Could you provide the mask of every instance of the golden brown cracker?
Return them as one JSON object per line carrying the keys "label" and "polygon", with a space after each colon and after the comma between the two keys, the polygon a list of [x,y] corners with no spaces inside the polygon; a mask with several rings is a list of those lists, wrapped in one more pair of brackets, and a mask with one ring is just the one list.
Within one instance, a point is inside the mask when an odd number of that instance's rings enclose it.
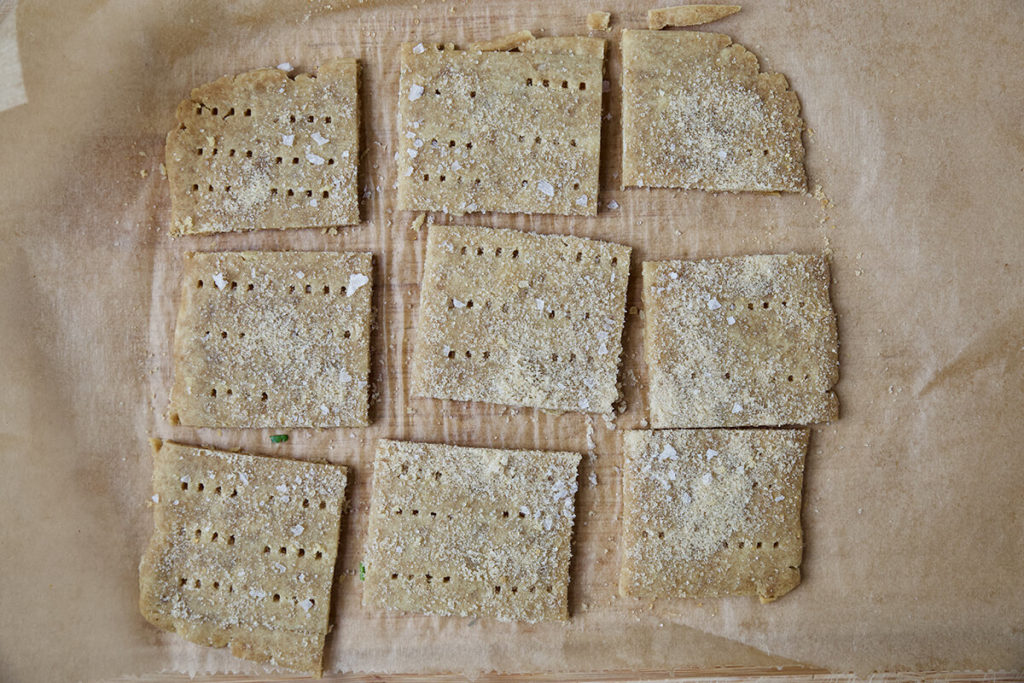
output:
{"label": "golden brown cracker", "polygon": [[403,209],[460,214],[491,211],[595,216],[597,208],[604,40],[586,38],[544,38],[518,43],[519,52],[454,50],[449,46],[419,43],[402,45],[399,101],[398,204]]}
{"label": "golden brown cracker", "polygon": [[630,249],[621,245],[568,236],[531,234],[509,229],[434,225],[429,231],[417,336],[412,365],[413,392],[416,396],[486,402],[559,410],[609,413],[617,396],[616,380],[624,320]]}
{"label": "golden brown cracker", "polygon": [[367,253],[321,252],[217,252],[189,254],[185,256],[182,295],[174,341],[175,375],[169,410],[171,421],[193,426],[222,427],[318,427],[365,426],[368,422],[369,341],[371,312],[372,255]]}
{"label": "golden brown cracker", "polygon": [[707,597],[757,594],[764,603],[778,598],[799,585],[803,543],[800,515],[804,461],[809,431],[804,429],[754,430],[675,430],[626,432],[623,477],[623,525],[620,591],[624,596],[648,598],[675,597]]}
{"label": "golden brown cracker", "polygon": [[157,442],[154,455],[154,532],[140,566],[140,610],[148,621],[198,644],[217,647],[229,646],[235,656],[320,675],[325,637],[329,629],[330,600],[346,481],[345,467],[246,455]]}
{"label": "golden brown cracker", "polygon": [[782,73],[760,73],[756,56],[724,35],[697,31],[661,31],[625,30],[622,37],[623,77],[622,95],[623,139],[622,186],[670,187],[714,191],[806,191],[800,103]]}
{"label": "golden brown cracker", "polygon": [[652,9],[648,11],[648,29],[657,30],[668,27],[683,27],[699,25],[713,22],[741,11],[741,6],[725,5],[685,5]]}
{"label": "golden brown cracker", "polygon": [[652,427],[724,427],[794,425],[826,422],[838,417],[838,401],[832,389],[838,378],[838,346],[836,320],[829,297],[829,268],[824,256],[791,254],[736,257],[695,261],[644,262],[643,267],[643,292],[645,308],[645,353],[650,385],[650,414]]}
{"label": "golden brown cracker", "polygon": [[336,59],[321,66],[315,76],[303,74],[291,79],[280,69],[263,69],[217,80],[196,88],[177,108],[177,127],[167,135],[165,163],[171,190],[173,235],[278,228],[343,226],[359,223],[357,188],[357,166],[359,151],[358,63],[353,59]]}
{"label": "golden brown cracker", "polygon": [[575,453],[503,450],[381,440],[377,449],[365,563],[364,606],[441,615],[486,616],[505,621],[567,620],[568,614],[567,592],[579,455]]}

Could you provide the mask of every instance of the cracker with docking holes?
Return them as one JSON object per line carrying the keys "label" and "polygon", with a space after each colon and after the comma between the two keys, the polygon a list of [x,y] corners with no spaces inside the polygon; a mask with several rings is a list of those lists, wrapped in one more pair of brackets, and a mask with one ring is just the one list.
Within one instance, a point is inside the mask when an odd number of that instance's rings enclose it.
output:
{"label": "cracker with docking holes", "polygon": [[155,442],[154,465],[154,532],[140,564],[140,611],[149,622],[199,645],[230,648],[234,656],[321,675],[325,637],[329,629],[329,608],[346,482],[345,467],[255,456]]}
{"label": "cracker with docking holes", "polygon": [[181,299],[174,340],[175,374],[169,409],[170,421],[192,426],[217,427],[318,427],[363,426],[368,425],[369,342],[371,317],[372,255],[368,253],[324,252],[216,252],[186,254]]}
{"label": "cracker with docking holes", "polygon": [[418,332],[412,362],[412,389],[416,396],[533,407],[551,410],[609,413],[618,395],[616,383],[624,319],[630,248],[616,244],[569,236],[532,234],[510,229],[437,225],[430,227],[421,295]]}
{"label": "cracker with docking holes", "polygon": [[665,597],[710,597],[730,595],[758,595],[762,602],[771,602],[799,585],[803,543],[800,517],[804,461],[808,442],[807,429],[695,430],[627,431],[624,438],[622,563],[620,575],[621,595],[650,599]]}
{"label": "cracker with docking holes", "polygon": [[651,427],[723,427],[801,425],[831,421],[838,416],[838,401],[832,389],[838,378],[837,322],[829,298],[829,268],[824,256],[792,254],[736,257],[695,261],[644,262],[643,267],[643,291],[645,314],[645,354],[648,374]]}
{"label": "cracker with docking holes", "polygon": [[[496,40],[473,45],[479,49],[457,50],[452,45],[410,44],[402,45],[399,102],[398,204],[401,209],[445,212],[457,215],[490,211],[594,216],[597,211],[604,50],[605,40],[593,38],[534,38],[526,31]],[[518,53],[489,49],[516,46]]]}
{"label": "cracker with docking holes", "polygon": [[715,191],[806,192],[800,103],[783,74],[760,72],[757,57],[724,35],[697,31],[662,31],[624,30],[622,38],[623,74],[622,97],[623,136],[622,187],[666,187]]}
{"label": "cracker with docking holes", "polygon": [[365,563],[364,606],[440,615],[485,616],[507,621],[567,620],[568,614],[567,593],[579,453],[503,450],[381,440],[377,447]]}
{"label": "cracker with docking holes", "polygon": [[262,69],[218,80],[196,88],[177,108],[177,127],[167,135],[166,167],[171,190],[173,235],[262,229],[340,226],[358,224],[357,170],[359,146],[358,65],[355,59],[337,59],[321,65],[315,76],[303,74],[292,79],[279,69]]}

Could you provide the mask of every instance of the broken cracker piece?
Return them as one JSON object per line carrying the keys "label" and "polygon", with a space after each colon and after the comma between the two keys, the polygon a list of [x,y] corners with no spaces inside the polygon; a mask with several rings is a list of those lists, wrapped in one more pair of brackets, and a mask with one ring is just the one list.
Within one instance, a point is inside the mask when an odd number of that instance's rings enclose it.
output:
{"label": "broken cracker piece", "polygon": [[586,22],[588,29],[606,31],[609,29],[610,19],[610,13],[606,11],[594,11],[589,13],[586,18]]}
{"label": "broken cracker piece", "polygon": [[578,465],[581,457],[578,453],[504,450],[381,440],[377,448],[366,553],[363,601],[365,606],[430,614],[491,617],[505,621],[531,622],[568,619],[567,594]]}
{"label": "broken cracker piece", "polygon": [[741,11],[741,6],[727,5],[685,5],[652,9],[648,11],[648,26],[650,30],[657,30],[669,27],[682,27],[699,25],[713,22]]}
{"label": "broken cracker piece", "polygon": [[315,76],[302,74],[292,79],[281,69],[262,69],[199,86],[177,108],[177,127],[167,135],[166,165],[171,191],[172,235],[262,229],[341,226],[360,223],[357,190],[357,164],[359,153],[358,63],[353,59],[337,59],[322,65]]}
{"label": "broken cracker piece", "polygon": [[325,637],[329,629],[331,595],[346,482],[345,467],[231,453],[156,441],[154,445],[154,532],[140,564],[140,611],[149,622],[195,643],[215,647],[230,646],[233,656],[321,675]]}
{"label": "broken cracker piece", "polygon": [[814,424],[838,417],[838,401],[832,389],[838,379],[837,323],[829,297],[829,266],[824,256],[791,254],[736,257],[695,261],[644,262],[643,267],[643,292],[645,311],[645,353],[650,385],[650,415],[652,427],[724,427]]}
{"label": "broken cracker piece", "polygon": [[187,254],[185,258],[181,301],[175,332],[174,352],[175,376],[169,407],[171,423],[212,427],[317,427],[366,426],[368,417],[369,342],[371,313],[372,255],[367,253],[317,252],[216,252]]}
{"label": "broken cracker piece", "polygon": [[782,74],[760,72],[756,56],[724,35],[695,31],[676,32],[625,30],[622,39],[623,71],[623,156],[622,187],[667,187],[713,191],[804,192],[807,186],[799,100]]}
{"label": "broken cracker piece", "polygon": [[569,236],[531,234],[509,229],[435,225],[430,228],[421,294],[418,332],[412,362],[412,387],[416,396],[533,407],[551,410],[609,413],[617,396],[616,380],[625,315],[625,300],[631,249],[625,246]]}
{"label": "broken cracker piece", "polygon": [[457,215],[489,211],[581,215],[596,215],[597,205],[604,40],[592,38],[542,38],[518,43],[519,52],[453,50],[439,45],[407,44],[402,47],[399,101],[398,206],[403,210],[438,211]]}
{"label": "broken cracker piece", "polygon": [[799,585],[803,543],[800,514],[804,463],[808,440],[807,429],[757,430],[695,430],[627,431],[624,438],[622,566],[620,572],[621,595],[649,599],[668,597],[709,597],[758,594],[762,602],[771,602]]}

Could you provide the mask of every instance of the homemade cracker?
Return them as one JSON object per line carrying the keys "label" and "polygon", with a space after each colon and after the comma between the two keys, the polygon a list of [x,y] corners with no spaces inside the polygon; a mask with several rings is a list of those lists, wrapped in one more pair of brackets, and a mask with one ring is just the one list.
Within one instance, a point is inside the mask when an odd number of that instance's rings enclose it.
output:
{"label": "homemade cracker", "polygon": [[694,261],[644,262],[643,267],[643,292],[645,312],[645,354],[650,386],[649,394],[651,427],[721,427],[795,425],[830,421],[838,416],[838,402],[832,388],[838,379],[837,326],[829,295],[829,268],[824,256],[791,254],[750,256]]}
{"label": "homemade cracker", "polygon": [[330,601],[346,481],[345,467],[239,454],[156,442],[154,457],[154,532],[140,565],[140,610],[148,621],[198,644],[216,647],[230,646],[233,655],[319,675],[329,620]]}
{"label": "homemade cracker", "polygon": [[[398,208],[462,214],[487,211],[595,215],[597,208],[604,50],[605,40],[593,38],[529,38],[527,31],[486,43],[475,43],[476,50],[460,51],[449,45],[410,43],[402,46],[399,101]],[[493,47],[517,47],[519,52],[492,51]]]}
{"label": "homemade cracker", "polygon": [[365,606],[440,615],[485,616],[507,621],[567,620],[568,614],[567,593],[579,455],[575,453],[503,450],[381,440],[377,448],[366,553],[363,601]]}
{"label": "homemade cracker", "polygon": [[174,341],[175,377],[169,406],[170,421],[192,426],[221,427],[318,427],[365,426],[368,422],[368,391],[372,274],[372,254],[365,253],[311,252],[218,252],[185,255],[182,294]]}
{"label": "homemade cracker", "polygon": [[417,339],[413,354],[412,389],[416,396],[534,407],[551,410],[609,413],[618,395],[616,381],[624,320],[630,249],[621,245],[568,236],[535,234],[506,229],[437,225],[430,227],[421,296]]}
{"label": "homemade cracker", "polygon": [[804,461],[808,442],[808,429],[756,430],[679,430],[626,432],[623,477],[623,525],[620,594],[650,599],[664,597],[705,597],[758,594],[762,602],[771,602],[799,585],[803,543],[800,515]]}
{"label": "homemade cracker", "polygon": [[734,14],[741,10],[741,6],[723,5],[686,5],[653,9],[648,11],[648,27],[652,30],[657,30],[667,27],[682,27],[706,24]]}
{"label": "homemade cracker", "polygon": [[262,69],[218,80],[196,88],[177,108],[177,127],[168,134],[165,163],[171,190],[173,235],[276,228],[345,226],[360,223],[357,190],[357,165],[359,153],[359,108],[357,98],[358,65],[355,59],[338,59],[322,65],[315,76],[299,75],[293,80],[279,69]]}
{"label": "homemade cracker", "polygon": [[800,103],[782,73],[760,73],[757,57],[724,35],[695,31],[660,31],[624,30],[622,39],[623,73],[622,98],[623,135],[622,186],[668,187],[717,191],[806,191]]}

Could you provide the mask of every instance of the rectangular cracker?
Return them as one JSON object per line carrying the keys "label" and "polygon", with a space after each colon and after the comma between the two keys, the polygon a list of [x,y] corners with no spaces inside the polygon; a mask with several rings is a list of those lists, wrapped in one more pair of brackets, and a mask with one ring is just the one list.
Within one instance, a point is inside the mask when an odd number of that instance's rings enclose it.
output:
{"label": "rectangular cracker", "polygon": [[579,453],[503,450],[381,440],[377,449],[365,563],[364,606],[440,615],[485,616],[507,621],[567,620],[568,612],[567,595]]}
{"label": "rectangular cracker", "polygon": [[340,226],[358,224],[357,169],[359,149],[358,63],[353,59],[336,59],[321,66],[315,76],[303,74],[291,79],[280,69],[262,69],[231,77],[227,76],[194,89],[177,108],[177,127],[167,135],[166,164],[172,200],[172,235],[280,228]]}
{"label": "rectangular cracker", "polygon": [[417,339],[413,354],[412,387],[416,396],[534,407],[541,409],[609,413],[618,395],[616,381],[624,320],[630,249],[621,245],[568,236],[531,234],[509,229],[437,225],[430,227],[422,288]]}
{"label": "rectangular cracker", "polygon": [[623,74],[622,97],[623,137],[622,186],[665,187],[719,191],[806,191],[800,103],[783,74],[760,72],[757,57],[725,35],[696,31],[660,31],[624,30],[622,38]]}
{"label": "rectangular cracker", "polygon": [[402,46],[399,101],[398,208],[460,214],[489,211],[579,215],[597,214],[604,40],[592,38],[545,38],[521,41],[516,39],[519,52],[460,50],[437,44],[406,44]]}
{"label": "rectangular cracker", "polygon": [[329,628],[330,597],[339,541],[339,531],[347,477],[345,467],[224,452],[175,444],[154,442],[154,532],[140,564],[140,611],[149,622],[195,643],[215,647],[229,646],[234,656],[321,675],[325,637]]}
{"label": "rectangular cracker", "polygon": [[586,23],[588,29],[606,31],[609,29],[611,14],[606,11],[593,11],[587,14]]}
{"label": "rectangular cracker", "polygon": [[648,11],[648,27],[652,30],[657,30],[668,27],[685,27],[710,23],[739,12],[742,7],[730,5],[684,5],[652,9]]}
{"label": "rectangular cracker", "polygon": [[699,430],[627,431],[624,440],[622,565],[620,575],[620,594],[644,598],[758,595],[762,602],[771,602],[799,585],[803,543],[800,514],[804,463],[809,433],[807,429]]}
{"label": "rectangular cracker", "polygon": [[184,263],[183,285],[174,343],[175,375],[168,415],[172,423],[211,427],[318,427],[363,426],[368,424],[369,343],[371,310],[372,254],[366,253],[322,252],[221,252],[187,254]]}
{"label": "rectangular cracker", "polygon": [[652,427],[725,427],[795,425],[825,422],[838,417],[838,401],[832,389],[838,378],[837,322],[829,299],[829,268],[824,256],[791,254],[746,256],[696,261],[644,262],[643,267],[643,292],[645,311],[645,354],[649,377],[650,414]]}

